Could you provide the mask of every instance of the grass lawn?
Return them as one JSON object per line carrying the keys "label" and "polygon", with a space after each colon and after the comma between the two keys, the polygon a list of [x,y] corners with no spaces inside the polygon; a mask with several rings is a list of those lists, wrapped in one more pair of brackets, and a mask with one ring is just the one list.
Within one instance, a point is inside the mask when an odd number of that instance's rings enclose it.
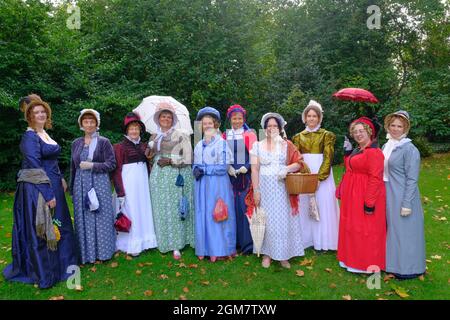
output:
{"label": "grass lawn", "polygon": [[[311,249],[306,250],[305,257],[291,259],[291,270],[284,269],[276,262],[268,269],[263,269],[260,264],[261,260],[254,255],[237,257],[231,261],[220,261],[213,263],[197,260],[192,247],[184,251],[182,260],[174,261],[171,254],[164,255],[155,250],[148,251],[135,258],[117,254],[111,261],[93,265],[87,265],[81,268],[81,291],[67,289],[66,283],[60,283],[51,289],[41,290],[31,285],[8,282],[0,274],[0,299],[107,299],[217,299],[221,300],[230,299],[354,299],[450,299],[449,245],[448,206],[450,198],[448,188],[450,180],[450,154],[440,154],[423,160],[420,178],[420,188],[425,214],[427,273],[423,278],[407,281],[399,281],[391,279],[385,273],[381,274],[380,289],[369,290],[366,284],[368,276],[350,274],[338,266],[335,252],[317,253]],[[0,194],[0,271],[11,261],[11,245],[12,211],[14,194]],[[334,167],[336,181],[340,180],[342,167]]]}

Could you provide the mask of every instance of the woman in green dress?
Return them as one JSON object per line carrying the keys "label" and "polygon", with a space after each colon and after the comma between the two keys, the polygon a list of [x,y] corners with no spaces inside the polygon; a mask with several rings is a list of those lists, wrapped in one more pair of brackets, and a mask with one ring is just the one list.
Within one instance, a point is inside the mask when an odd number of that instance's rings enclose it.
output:
{"label": "woman in green dress", "polygon": [[[181,250],[187,245],[194,246],[194,233],[193,180],[191,171],[192,155],[192,148],[189,135],[175,128],[177,118],[174,108],[166,103],[160,103],[154,116],[154,120],[157,125],[157,133],[152,135],[149,142],[148,156],[153,162],[150,178],[150,190],[158,248],[162,254],[173,250],[173,257],[177,260],[181,258]],[[189,209],[187,214],[180,214],[180,201],[182,197],[188,205]]]}

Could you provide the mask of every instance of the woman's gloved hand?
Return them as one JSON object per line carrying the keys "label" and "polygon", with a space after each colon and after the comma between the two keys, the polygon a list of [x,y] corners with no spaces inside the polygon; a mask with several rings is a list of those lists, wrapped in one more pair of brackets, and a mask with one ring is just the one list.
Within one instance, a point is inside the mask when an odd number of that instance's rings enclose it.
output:
{"label": "woman's gloved hand", "polygon": [[94,164],[93,162],[85,161],[81,161],[80,164],[80,169],[85,170],[90,170],[92,169]]}

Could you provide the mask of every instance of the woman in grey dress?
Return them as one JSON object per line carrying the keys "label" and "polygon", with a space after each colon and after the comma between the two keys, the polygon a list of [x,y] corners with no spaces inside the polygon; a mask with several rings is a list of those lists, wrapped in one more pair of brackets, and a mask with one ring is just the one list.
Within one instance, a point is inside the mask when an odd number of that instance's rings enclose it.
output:
{"label": "woman in grey dress", "polygon": [[388,133],[388,141],[383,147],[383,153],[385,157],[384,178],[386,187],[387,201],[386,205],[387,231],[386,264],[386,272],[392,273],[399,279],[411,279],[424,274],[426,270],[424,228],[424,218],[418,186],[418,180],[420,165],[420,154],[417,148],[412,144],[411,139],[406,137],[410,127],[409,114],[405,111],[398,111],[385,117],[385,128]]}
{"label": "woman in grey dress", "polygon": [[[112,192],[109,174],[117,166],[112,145],[108,139],[99,135],[98,130],[100,123],[100,116],[98,112],[92,109],[83,109],[80,113],[78,122],[85,135],[73,141],[71,151],[71,171],[70,188],[73,198],[75,230],[81,258],[81,264],[94,263],[97,259],[102,261],[111,259],[115,251],[116,233],[114,227],[114,212],[112,202]],[[98,200],[98,207],[94,205],[89,206],[88,193],[93,187]]]}

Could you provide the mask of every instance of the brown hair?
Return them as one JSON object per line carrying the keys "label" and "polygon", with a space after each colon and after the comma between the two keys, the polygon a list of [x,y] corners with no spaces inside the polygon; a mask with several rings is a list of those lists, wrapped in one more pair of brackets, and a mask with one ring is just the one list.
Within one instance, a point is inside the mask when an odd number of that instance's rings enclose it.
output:
{"label": "brown hair", "polygon": [[39,95],[35,94],[30,94],[26,96],[21,98],[19,102],[19,109],[24,113],[27,107],[33,100],[42,101],[41,97]]}
{"label": "brown hair", "polygon": [[87,113],[84,113],[80,119],[80,124],[82,127],[83,120],[87,118],[94,119],[96,123],[96,126],[98,126],[98,122],[97,118],[94,114],[90,112],[85,112]]}
{"label": "brown hair", "polygon": [[390,125],[394,120],[399,119],[402,123],[404,127],[404,134],[406,134],[408,133],[410,128],[410,124],[408,120],[404,117],[400,115],[393,114],[386,117],[385,118],[384,123],[384,127],[387,132],[389,132],[388,128],[389,128]]}
{"label": "brown hair", "polygon": [[126,128],[126,133],[128,136],[128,131],[131,126],[137,126],[139,129],[141,135],[142,133],[142,127],[138,121],[133,121],[129,123]]}
{"label": "brown hair", "polygon": [[26,106],[25,113],[25,119],[30,127],[34,129],[35,129],[35,127],[33,117],[33,111],[36,106],[42,106],[46,112],[47,118],[46,122],[44,126],[45,129],[51,129],[52,127],[52,112],[50,106],[45,102],[41,100],[33,100]]}
{"label": "brown hair", "polygon": [[[214,128],[217,129],[220,127],[220,121],[216,118],[210,115],[206,115],[202,117],[201,121],[203,121],[204,118],[208,118],[212,119],[214,124]],[[203,130],[203,127],[202,128]]]}

